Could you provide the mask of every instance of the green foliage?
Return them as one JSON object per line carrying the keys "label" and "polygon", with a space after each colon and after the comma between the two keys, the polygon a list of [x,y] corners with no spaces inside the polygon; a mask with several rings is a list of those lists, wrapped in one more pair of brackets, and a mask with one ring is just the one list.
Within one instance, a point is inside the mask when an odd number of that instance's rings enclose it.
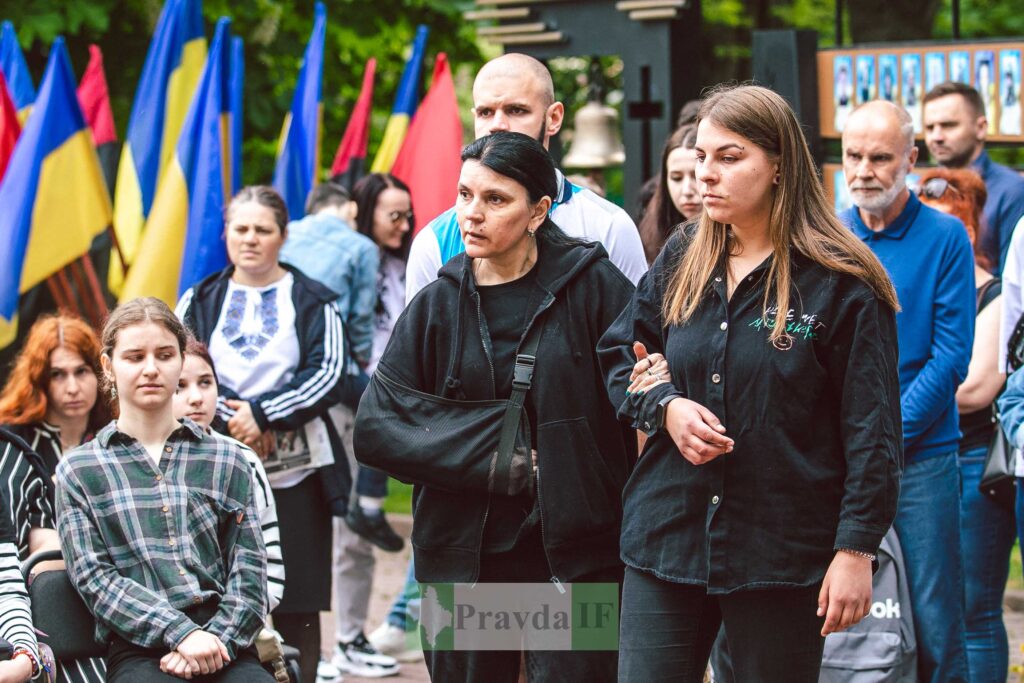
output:
{"label": "green foliage", "polygon": [[[961,39],[969,39],[995,37],[1019,37],[1024,35],[1024,14],[1019,3],[1005,0],[971,0],[971,2],[961,2]],[[952,36],[951,0],[943,0],[941,8],[936,18],[934,34],[934,38],[948,38]]]}
{"label": "green foliage", "polygon": [[[329,2],[324,77],[324,127],[321,165],[329,167],[360,89],[365,62],[370,56],[378,61],[369,153],[374,153],[383,132],[417,24],[424,23],[430,28],[423,78],[424,87],[428,87],[435,54],[445,51],[460,83],[463,72],[474,73],[482,61],[473,26],[463,20],[461,13],[468,3],[443,0],[333,0]],[[302,57],[312,26],[314,2],[279,0],[204,0],[208,37],[212,37],[212,25],[221,15],[232,18],[232,33],[245,40],[245,105],[243,179],[245,183],[268,182],[272,174],[279,132],[290,104]],[[163,4],[162,0],[35,0],[4,8],[4,17],[14,22],[37,84],[41,77],[50,43],[58,35],[65,35],[77,74],[86,68],[88,43],[97,43],[103,51],[115,122],[122,139],[149,42]]]}

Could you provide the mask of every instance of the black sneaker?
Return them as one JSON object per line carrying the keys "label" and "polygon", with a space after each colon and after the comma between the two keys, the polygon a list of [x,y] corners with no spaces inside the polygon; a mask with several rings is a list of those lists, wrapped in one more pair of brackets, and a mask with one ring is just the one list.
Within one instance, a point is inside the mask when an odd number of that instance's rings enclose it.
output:
{"label": "black sneaker", "polygon": [[352,531],[384,550],[390,552],[399,552],[404,546],[404,539],[395,532],[386,519],[383,512],[367,513],[358,505],[354,505],[349,510],[345,518],[346,522]]}

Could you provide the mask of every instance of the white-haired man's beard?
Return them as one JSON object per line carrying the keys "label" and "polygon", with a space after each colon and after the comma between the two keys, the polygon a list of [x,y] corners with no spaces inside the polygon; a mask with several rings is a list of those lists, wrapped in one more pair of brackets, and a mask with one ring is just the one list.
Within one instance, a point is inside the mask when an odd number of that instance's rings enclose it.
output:
{"label": "white-haired man's beard", "polygon": [[895,201],[906,185],[907,169],[901,168],[897,173],[891,186],[887,190],[877,181],[863,181],[855,179],[849,187],[850,196],[856,206],[871,213],[881,213]]}

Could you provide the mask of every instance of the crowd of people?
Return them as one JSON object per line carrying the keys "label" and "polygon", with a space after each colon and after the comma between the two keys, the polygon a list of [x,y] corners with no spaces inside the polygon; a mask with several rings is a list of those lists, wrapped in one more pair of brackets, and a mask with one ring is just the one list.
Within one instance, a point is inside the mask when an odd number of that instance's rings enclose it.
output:
{"label": "crowd of people", "polygon": [[[703,681],[711,660],[715,681],[818,681],[827,635],[848,630],[872,613],[872,577],[883,538],[898,536],[916,639],[917,681],[1006,681],[1010,656],[1001,608],[1014,539],[1024,535],[1024,492],[997,493],[982,484],[1001,425],[1012,446],[1024,447],[1024,373],[1013,373],[1024,293],[1024,179],[987,157],[984,101],[970,86],[944,82],[924,96],[925,144],[936,166],[914,174],[919,152],[908,113],[890,102],[870,102],[850,111],[842,137],[843,167],[853,207],[838,216],[825,193],[799,122],[782,96],[756,85],[718,86],[683,111],[637,218],[565,177],[546,150],[565,116],[545,66],[528,56],[510,53],[485,64],[472,87],[475,141],[465,147],[454,206],[419,229],[408,187],[390,174],[371,173],[351,188],[327,181],[311,191],[303,217],[290,216],[280,196],[266,186],[245,187],[226,206],[224,231],[230,266],[187,289],[173,311],[159,299],[134,299],[115,308],[100,334],[75,318],[60,314],[36,321],[0,395],[0,562],[0,637],[12,645],[0,681],[20,682],[49,673],[60,681],[271,681],[252,644],[269,622],[299,654],[298,666],[306,683],[338,674],[390,677],[410,655],[406,631],[419,615],[417,583],[615,583],[621,594],[619,649],[604,651],[425,651],[426,667],[434,681]],[[92,613],[107,656],[51,662],[37,640],[18,562],[46,549],[60,549],[68,576]],[[375,547],[394,553],[405,545],[382,512],[389,475],[414,485],[412,555],[404,588],[383,623],[367,636]],[[334,652],[321,654],[320,612],[335,614]]]}

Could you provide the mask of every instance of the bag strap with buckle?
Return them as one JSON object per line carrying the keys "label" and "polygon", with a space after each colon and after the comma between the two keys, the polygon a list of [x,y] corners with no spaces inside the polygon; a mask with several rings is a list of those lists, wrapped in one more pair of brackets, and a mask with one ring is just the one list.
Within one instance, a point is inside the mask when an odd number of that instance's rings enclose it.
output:
{"label": "bag strap with buckle", "polygon": [[[513,375],[512,390],[504,415],[494,471],[494,492],[512,495],[518,487],[512,480],[512,463],[515,452],[515,443],[527,394],[532,386],[536,363],[536,355],[547,317],[543,314],[530,330],[516,357]],[[533,467],[528,461],[527,468],[527,476]]]}

